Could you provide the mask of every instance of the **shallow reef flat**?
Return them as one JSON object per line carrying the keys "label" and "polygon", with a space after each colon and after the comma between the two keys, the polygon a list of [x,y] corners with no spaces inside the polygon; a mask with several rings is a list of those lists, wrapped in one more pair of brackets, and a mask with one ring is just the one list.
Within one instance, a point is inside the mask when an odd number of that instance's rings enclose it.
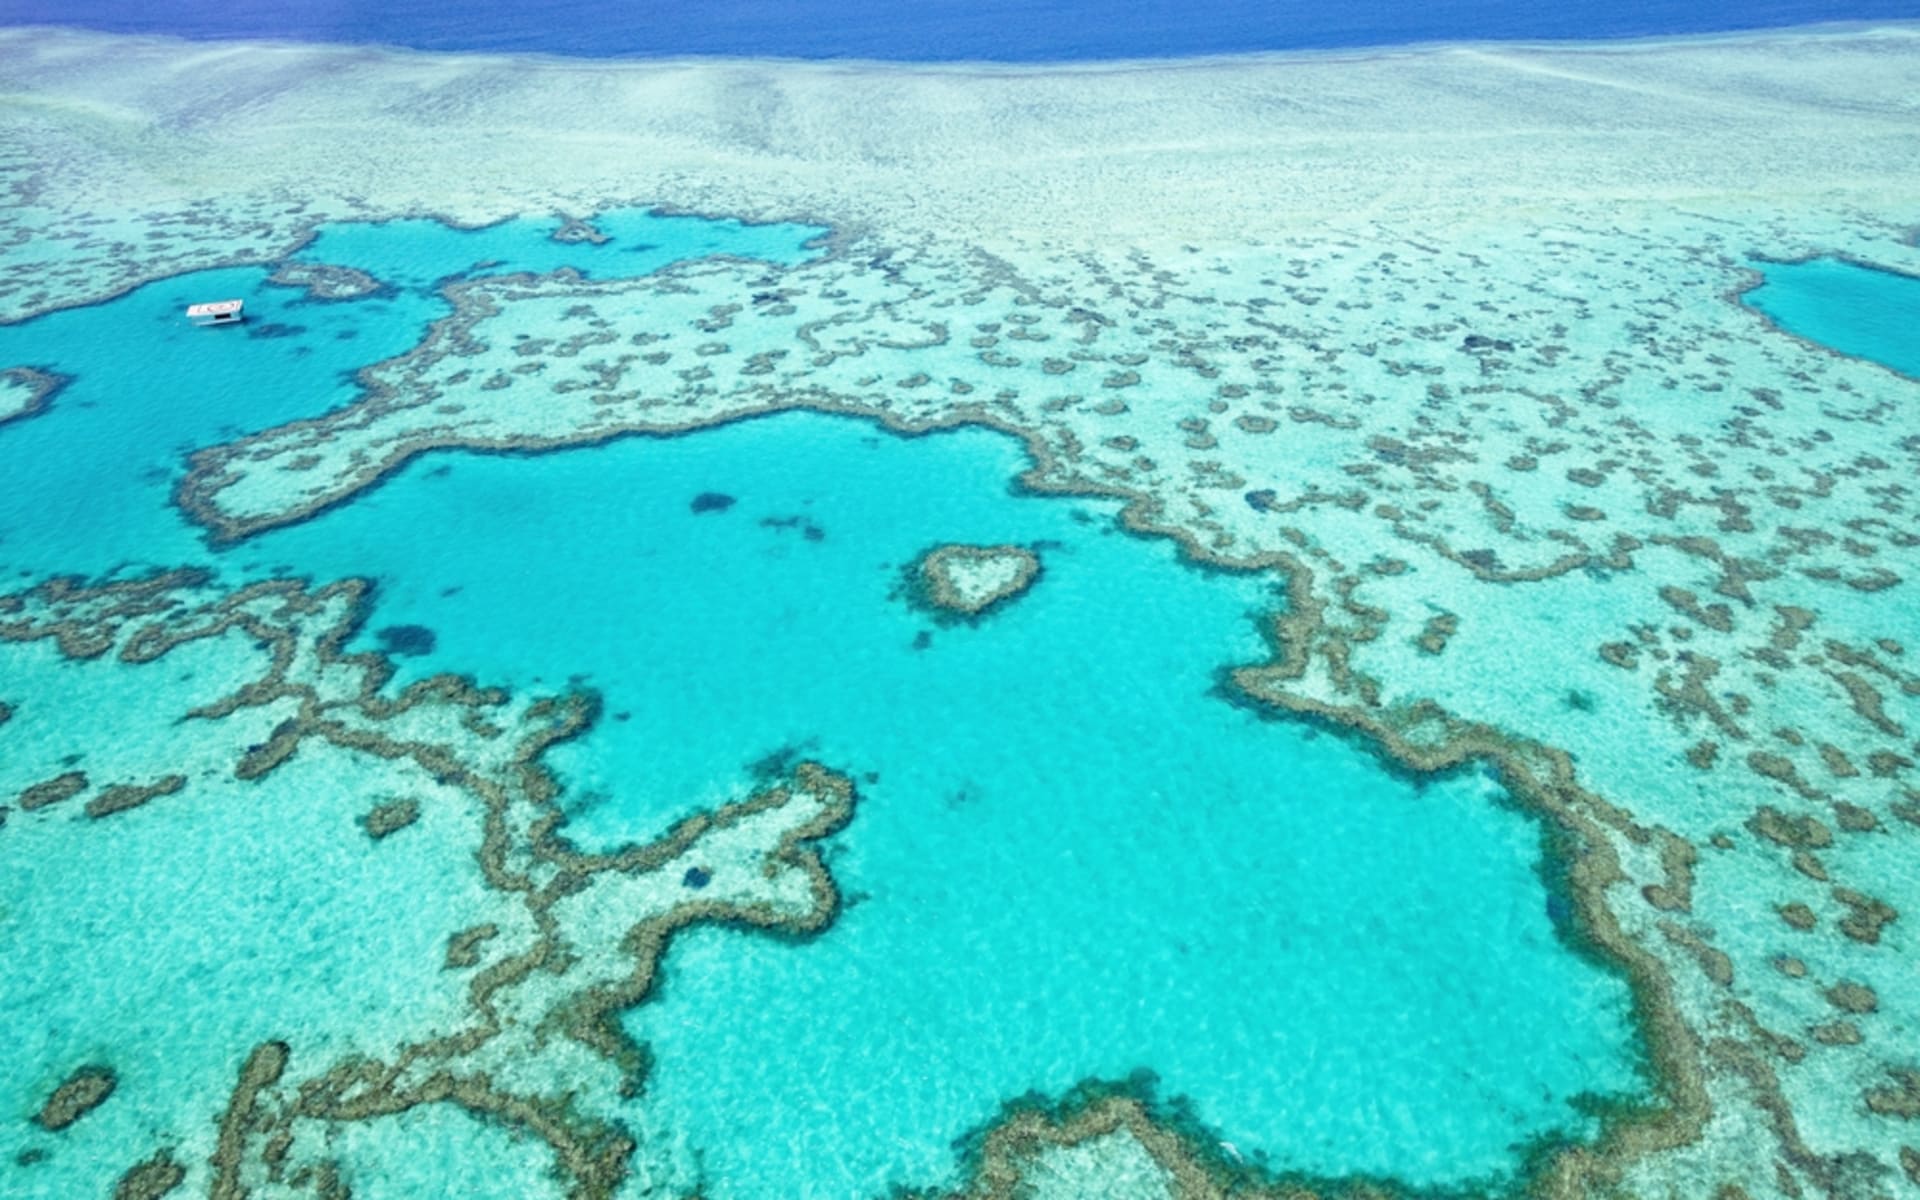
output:
{"label": "shallow reef flat", "polygon": [[[366,365],[347,405],[191,448],[174,499],[216,542],[239,546],[355,502],[417,458],[453,449],[540,451],[703,429],[796,407],[852,415],[907,432],[980,424],[1024,439],[1031,491],[1116,497],[1131,530],[1177,539],[1194,559],[1272,572],[1289,597],[1269,622],[1273,659],[1233,670],[1225,691],[1254,710],[1338,730],[1413,775],[1481,764],[1547,829],[1549,876],[1583,945],[1630,979],[1655,1078],[1654,1104],[1612,1116],[1596,1142],[1541,1147],[1526,1167],[1538,1195],[1895,1196],[1920,1185],[1920,934],[1916,547],[1920,382],[1787,333],[1741,300],[1769,262],[1832,255],[1920,281],[1912,197],[1920,183],[1920,34],[1892,27],[1594,48],[1446,48],[1388,55],[1038,71],[756,64],[572,64],[281,47],[222,49],[47,32],[0,33],[0,140],[15,201],[0,217],[0,303],[11,318],[104,299],[181,270],[287,260],[323,221],[442,216],[463,224],[557,211],[586,239],[604,208],[644,203],[832,228],[812,260],[706,259],[618,280],[563,269],[441,281],[446,312],[411,349]],[[190,581],[36,586],[0,603],[14,690],[51,673],[45,639],[82,658],[238,654],[237,628],[275,648],[259,684],[210,664],[232,686],[191,702],[242,718],[227,744],[146,758],[138,735],[82,768],[52,732],[43,753],[4,762],[42,802],[8,815],[7,839],[60,820],[89,836],[169,812],[130,793],[180,779],[179,812],[221,756],[269,778],[310,754],[373,755],[470,807],[491,889],[512,902],[467,1026],[409,1031],[313,1067],[267,1040],[245,1050],[218,1143],[176,1153],[198,1188],[322,1178],[327,1122],[440,1099],[535,1134],[583,1195],[613,1187],[632,1145],[559,1098],[573,1073],[609,1105],[640,1082],[635,1047],[598,1018],[642,996],[667,929],[700,916],[814,930],[834,913],[832,882],[804,845],[847,818],[847,782],[820,767],[643,848],[590,854],[553,835],[554,782],[538,765],[587,702],[520,700],[445,678],[383,697],[384,666],[338,652],[354,585],[267,584],[201,599]],[[1233,1148],[1124,1092],[1091,1092],[1012,1105],[969,1145],[970,1195],[1210,1195],[1264,1180]],[[13,362],[0,410],[24,422],[52,411],[44,363]],[[691,908],[681,891],[696,838],[733,871]],[[574,975],[542,973],[561,935],[590,949]],[[575,1051],[516,1054],[513,1039],[560,1027]],[[154,718],[105,684],[97,703],[139,731]],[[37,1110],[58,1077],[13,1104]]]}
{"label": "shallow reef flat", "polygon": [[1174,249],[1318,232],[1321,222],[1390,217],[1405,236],[1466,225],[1551,225],[1555,209],[1584,200],[1696,211],[1704,221],[1859,214],[1868,225],[1908,220],[1915,30],[1912,26],[1588,46],[1494,46],[1047,69],[756,62],[624,63],[409,54],[368,48],[215,45],[48,30],[0,30],[0,79],[14,98],[0,113],[0,160],[12,192],[0,257],[0,311],[14,316],[115,291],[151,274],[284,256],[318,221],[433,214],[468,224],[637,203],[753,219],[812,219],[895,246],[929,237],[987,247]]}

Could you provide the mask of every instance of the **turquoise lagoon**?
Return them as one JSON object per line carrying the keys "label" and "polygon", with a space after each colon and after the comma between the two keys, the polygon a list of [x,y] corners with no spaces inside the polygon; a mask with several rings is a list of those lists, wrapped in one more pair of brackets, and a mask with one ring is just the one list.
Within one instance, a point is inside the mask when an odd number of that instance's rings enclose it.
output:
{"label": "turquoise lagoon", "polygon": [[[204,556],[198,533],[170,512],[170,496],[191,450],[345,405],[358,393],[354,372],[415,345],[426,325],[452,311],[434,285],[456,277],[571,269],[591,278],[645,275],[675,262],[720,255],[789,263],[809,257],[808,243],[826,231],[805,225],[760,225],[622,210],[595,218],[605,243],[558,241],[558,219],[523,218],[465,231],[428,219],[326,226],[292,261],[359,267],[386,287],[354,301],[313,300],[303,288],[273,285],[266,267],[209,271],[158,281],[119,298],[0,328],[0,367],[33,366],[75,379],[53,399],[60,418],[17,421],[1,429],[7,483],[0,496],[0,575],[27,578],[59,572],[95,575],[132,568],[182,564]],[[247,300],[248,325],[217,338],[186,324],[179,314],[188,303],[229,296]]]}
{"label": "turquoise lagoon", "polygon": [[1851,356],[1876,362],[1909,377],[1920,378],[1920,307],[1920,277],[1901,272],[1823,256],[1794,262],[1768,262],[1758,265],[1764,282],[1744,294],[1743,300],[1783,330]]}
{"label": "turquoise lagoon", "polygon": [[[676,939],[659,992],[628,1019],[656,1056],[644,1093],[619,1114],[637,1133],[645,1172],[722,1200],[856,1196],[958,1180],[956,1145],[1013,1098],[1153,1072],[1147,1091],[1278,1172],[1393,1175],[1423,1187],[1510,1176],[1530,1143],[1597,1132],[1592,1103],[1645,1095],[1626,984],[1564,943],[1539,876],[1540,831],[1477,772],[1422,782],[1399,777],[1347,742],[1226,703],[1219,670],[1266,654],[1258,617],[1282,603],[1273,578],[1196,568],[1170,544],[1120,533],[1113,502],[1021,494],[1019,443],[980,429],[903,439],[850,419],[801,413],[542,456],[433,454],[341,508],[216,553],[166,503],[188,449],[351,399],[351,369],[402,349],[446,309],[427,284],[481,262],[630,273],[694,254],[729,252],[794,263],[817,229],[713,227],[689,218],[634,218],[605,246],[552,243],[552,221],[456,233],[426,222],[330,229],[306,252],[396,285],[376,298],[313,303],[251,271],[208,272],[0,331],[0,363],[41,365],[75,377],[46,413],[0,429],[0,566],[15,580],[196,562],[232,584],[278,572],[377,582],[366,644],[394,625],[431,629],[432,649],[402,661],[403,677],[448,669],[531,691],[588,685],[605,699],[599,727],[554,752],[576,841],[609,845],[657,836],[676,815],[739,797],[771,762],[815,756],[860,781],[860,810],[826,855],[848,903],[831,930],[800,944],[709,927]],[[266,1011],[302,1056],[368,1046],[411,989],[447,1002],[428,937],[488,911],[452,817],[387,844],[365,840],[344,801],[293,768],[192,804],[159,802],[100,826],[116,847],[107,868],[51,823],[0,832],[0,936],[30,969],[0,976],[0,1015],[17,1031],[4,1054],[4,1191],[95,1192],[158,1139],[208,1127]],[[938,624],[901,595],[904,567],[928,546],[955,541],[1031,545],[1045,564],[1032,591],[978,624]],[[25,1118],[75,1064],[126,1061],[122,1091],[66,1136],[28,1132]],[[259,335],[181,330],[176,304],[216,292],[248,295]],[[246,857],[305,868],[215,905],[194,888]],[[411,1117],[374,1140],[418,1137],[453,1169],[474,1128]],[[347,1162],[357,1194],[390,1194],[405,1154],[365,1147]],[[352,935],[356,886],[403,896],[370,939]],[[80,674],[37,647],[0,651],[7,670]],[[239,827],[208,810],[249,790],[261,797]],[[97,736],[166,739],[128,719]],[[708,491],[735,499],[724,511],[690,503]]]}

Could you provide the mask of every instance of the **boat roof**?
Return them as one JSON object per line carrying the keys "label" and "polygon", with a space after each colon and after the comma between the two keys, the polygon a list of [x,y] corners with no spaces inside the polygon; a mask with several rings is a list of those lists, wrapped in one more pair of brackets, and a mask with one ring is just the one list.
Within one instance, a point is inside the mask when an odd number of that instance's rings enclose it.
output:
{"label": "boat roof", "polygon": [[188,307],[186,311],[188,317],[221,315],[240,311],[245,301],[238,299],[230,299],[221,301],[195,304]]}

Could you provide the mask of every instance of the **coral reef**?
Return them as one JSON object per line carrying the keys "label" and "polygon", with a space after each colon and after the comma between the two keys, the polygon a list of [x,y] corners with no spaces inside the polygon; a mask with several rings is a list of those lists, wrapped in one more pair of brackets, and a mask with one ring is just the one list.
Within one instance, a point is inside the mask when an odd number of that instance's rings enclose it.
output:
{"label": "coral reef", "polygon": [[932,548],[911,566],[913,594],[936,612],[972,619],[1025,593],[1038,578],[1042,567],[1038,556],[1027,548],[1016,546],[976,546],[953,544]]}
{"label": "coral reef", "polygon": [[52,399],[69,381],[58,374],[30,367],[11,367],[0,371],[0,424],[29,417],[45,409]]}
{"label": "coral reef", "polygon": [[[1543,1146],[1529,1163],[1540,1195],[1888,1196],[1915,1180],[1912,930],[1920,678],[1913,669],[1915,382],[1778,331],[1739,302],[1760,261],[1831,253],[1912,275],[1914,30],[1898,28],[1606,49],[1444,48],[1375,59],[1247,62],[1074,72],[896,72],[749,64],[603,69],[266,47],[240,54],[20,30],[1,34],[0,166],[14,195],[0,240],[0,311],[13,320],[215,264],[284,262],[323,221],[439,212],[470,225],[521,212],[591,212],[615,197],[834,224],[820,260],[795,267],[710,261],[631,281],[519,275],[448,282],[449,312],[411,352],[365,368],[355,405],[198,450],[176,494],[182,511],[229,544],[348,502],[415,457],[450,448],[529,452],[686,431],[797,407],[865,416],[905,432],[984,424],[1025,440],[1032,491],[1121,497],[1133,531],[1177,538],[1197,561],[1285,575],[1290,603],[1271,623],[1272,661],[1230,671],[1222,692],[1261,713],[1324,725],[1415,774],[1485,763],[1547,824],[1570,937],[1629,972],[1658,1070],[1659,1107],[1616,1116],[1599,1146]],[[645,1058],[610,1018],[645,997],[665,940],[697,919],[804,933],[832,918],[837,894],[812,845],[848,818],[850,788],[819,766],[630,851],[589,856],[568,845],[540,753],[592,720],[591,698],[518,699],[444,675],[386,694],[387,664],[341,652],[365,586],[274,581],[209,598],[202,579],[168,575],[101,586],[55,581],[0,600],[0,638],[54,640],[68,657],[137,666],[229,633],[263,645],[266,669],[191,714],[262,726],[227,750],[240,778],[265,780],[297,753],[370,755],[443,782],[476,806],[480,872],[524,917],[510,928],[446,930],[446,969],[472,973],[470,1022],[421,1034],[380,1057],[320,1062],[293,1040],[255,1046],[226,1104],[212,1192],[329,1188],[327,1126],[450,1103],[540,1139],[579,1195],[615,1187],[630,1144],[592,1097],[638,1087]],[[975,1192],[1005,1195],[1091,1146],[1184,1196],[1267,1181],[1139,1099],[1115,1093],[1052,1113],[1021,1109],[983,1138]],[[55,759],[3,763],[16,826],[145,809],[112,822],[145,820],[197,786],[164,761],[82,771]],[[126,1174],[123,1194],[162,1194],[193,1168],[159,1151]],[[10,369],[0,420],[43,409],[58,380]],[[372,281],[281,267],[279,281],[346,302]],[[586,1082],[570,1097],[526,1073],[533,1062]],[[204,120],[209,97],[251,105],[248,122]],[[138,114],[143,137],[102,134],[105,110]],[[501,134],[538,109],[538,136]]]}
{"label": "coral reef", "polygon": [[[448,942],[446,968],[471,972],[464,1025],[420,1029],[383,1059],[318,1057],[293,1038],[253,1047],[226,1100],[206,1193],[221,1197],[320,1191],[332,1173],[326,1131],[337,1124],[392,1116],[421,1105],[452,1104],[542,1141],[575,1195],[608,1195],[624,1177],[633,1142],[590,1096],[612,1100],[639,1087],[646,1057],[617,1024],[621,1012],[647,998],[666,944],[677,930],[702,921],[802,936],[831,922],[840,897],[814,846],[851,819],[854,796],[850,782],[814,762],[793,764],[786,779],[749,798],[687,819],[654,841],[591,854],[566,840],[554,781],[539,763],[548,746],[583,733],[596,713],[587,694],[520,700],[456,677],[439,675],[386,695],[391,668],[383,657],[341,650],[363,620],[366,585],[352,580],[321,587],[279,579],[220,594],[196,574],[181,572],[94,586],[63,579],[0,598],[0,639],[51,642],[79,666],[146,667],[201,642],[236,637],[253,647],[254,671],[186,714],[203,737],[223,742],[232,774],[264,786],[295,753],[364,755],[420,768],[471,803],[479,879],[524,913],[513,927],[461,931]],[[69,1126],[113,1091],[113,1074],[88,1067],[61,1086],[40,1115],[48,1130]],[[163,1195],[189,1175],[163,1148],[124,1177],[122,1195]],[[102,790],[92,806],[117,811],[189,785],[176,774],[157,786]],[[367,820],[375,837],[418,818],[418,801],[404,800]],[[265,742],[244,742],[249,712],[286,712]],[[573,1082],[564,1095],[539,1083],[557,1073]],[[708,883],[692,891],[682,881],[697,868]],[[60,810],[41,804],[29,814],[44,821]]]}
{"label": "coral reef", "polygon": [[35,1118],[36,1123],[46,1130],[57,1132],[68,1128],[108,1099],[117,1086],[117,1077],[111,1069],[101,1066],[85,1066],[76,1070],[50,1095]]}

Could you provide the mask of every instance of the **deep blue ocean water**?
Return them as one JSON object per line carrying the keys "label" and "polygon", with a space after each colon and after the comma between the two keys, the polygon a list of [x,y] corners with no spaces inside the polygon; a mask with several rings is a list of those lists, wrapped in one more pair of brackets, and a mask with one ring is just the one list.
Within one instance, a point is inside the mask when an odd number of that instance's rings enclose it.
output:
{"label": "deep blue ocean water", "polygon": [[1916,0],[1357,0],[925,0],[729,0],[701,3],[479,0],[461,5],[429,0],[288,0],[256,4],[187,0],[158,4],[130,0],[0,0],[0,23],[70,25],[116,32],[169,34],[197,38],[393,44],[427,50],[536,52],[593,57],[692,55],[928,61],[979,60],[1026,62],[1168,57],[1468,40],[1584,40],[1720,32],[1824,22],[1920,17]]}

